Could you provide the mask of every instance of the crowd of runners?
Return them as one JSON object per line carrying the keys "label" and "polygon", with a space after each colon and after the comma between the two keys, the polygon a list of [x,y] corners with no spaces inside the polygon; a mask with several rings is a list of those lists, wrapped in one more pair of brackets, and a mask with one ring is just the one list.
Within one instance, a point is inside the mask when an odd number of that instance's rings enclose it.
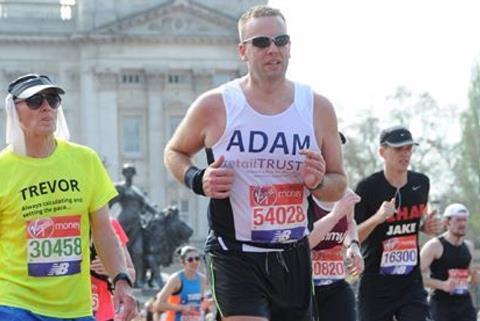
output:
{"label": "crowd of runners", "polygon": [[[454,203],[438,213],[428,205],[430,181],[426,175],[409,170],[411,157],[417,144],[406,126],[384,128],[377,144],[384,167],[349,188],[342,158],[342,145],[347,139],[339,132],[335,110],[329,101],[306,85],[286,79],[291,44],[284,15],[276,9],[266,6],[256,6],[243,13],[238,24],[240,58],[247,64],[247,74],[206,92],[195,100],[165,148],[165,164],[174,177],[195,193],[210,198],[207,217],[210,229],[204,252],[190,246],[182,247],[178,252],[182,269],[171,275],[162,290],[147,304],[149,321],[157,319],[165,312],[164,320],[201,321],[207,318],[228,321],[307,321],[315,320],[359,321],[474,321],[476,314],[468,289],[470,282],[477,281],[477,272],[471,266],[473,245],[464,240],[470,212],[464,205]],[[139,312],[131,287],[135,277],[124,234],[109,215],[108,203],[117,193],[97,154],[89,148],[71,142],[61,103],[65,91],[46,75],[27,74],[11,82],[6,99],[6,136],[8,147],[0,153],[0,320],[17,321],[99,320],[132,320]],[[195,154],[206,150],[208,167],[199,169],[193,162]],[[357,298],[346,279],[349,275],[360,278]],[[419,238],[420,231],[433,237],[421,248]],[[204,257],[207,275],[198,272]],[[425,287],[432,289],[429,301]]]}

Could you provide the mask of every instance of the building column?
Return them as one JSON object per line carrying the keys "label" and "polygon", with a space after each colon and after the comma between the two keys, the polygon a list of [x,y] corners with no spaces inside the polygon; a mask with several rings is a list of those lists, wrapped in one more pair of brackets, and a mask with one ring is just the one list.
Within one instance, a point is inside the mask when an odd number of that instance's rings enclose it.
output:
{"label": "building column", "polygon": [[148,101],[147,112],[148,140],[147,138],[148,161],[149,184],[148,189],[150,192],[150,199],[159,201],[159,208],[165,207],[167,202],[164,183],[166,174],[166,169],[163,163],[163,152],[166,142],[164,131],[165,120],[162,119],[163,111],[163,105],[162,94],[164,89],[166,73],[160,70],[149,70],[146,75]]}
{"label": "building column", "polygon": [[118,80],[119,74],[110,70],[96,72],[96,74],[98,81],[98,93],[96,109],[97,109],[98,120],[98,127],[96,131],[98,134],[98,148],[97,152],[103,157],[110,173],[115,181],[119,180],[118,173],[120,172],[119,165],[119,142],[118,119],[118,105],[117,100]]}
{"label": "building column", "polygon": [[80,143],[91,147],[97,150],[99,140],[96,134],[96,129],[97,131],[99,121],[97,112],[96,103],[95,77],[93,73],[93,69],[88,62],[82,61],[81,65],[80,76],[80,124],[79,128],[80,132],[79,139]]}

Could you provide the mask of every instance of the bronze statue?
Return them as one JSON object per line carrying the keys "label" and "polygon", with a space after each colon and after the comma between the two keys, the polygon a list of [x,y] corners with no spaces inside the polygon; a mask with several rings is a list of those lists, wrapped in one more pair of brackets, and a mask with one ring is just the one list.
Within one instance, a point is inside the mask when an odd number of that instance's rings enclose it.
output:
{"label": "bronze statue", "polygon": [[134,165],[128,163],[123,165],[122,173],[126,180],[115,184],[115,186],[119,194],[117,197],[110,202],[110,206],[118,202],[121,207],[121,211],[118,217],[119,222],[126,233],[129,239],[127,247],[132,259],[137,274],[137,278],[135,284],[136,287],[143,287],[144,281],[141,276],[145,274],[144,261],[144,235],[143,231],[148,221],[158,212],[154,205],[149,200],[143,191],[133,185],[133,176],[137,174]]}
{"label": "bronze statue", "polygon": [[156,215],[148,224],[144,231],[144,238],[145,242],[144,252],[144,256],[146,268],[150,270],[150,276],[147,282],[150,287],[158,286],[160,288],[164,287],[160,272],[160,266],[168,266],[172,263],[174,254],[177,248],[184,244],[188,243],[193,231],[190,226],[180,219],[178,208],[174,206],[170,206],[161,211],[160,215]]}
{"label": "bronze statue", "polygon": [[193,231],[185,222],[180,219],[177,207],[168,207],[160,213],[142,190],[133,185],[133,176],[136,175],[136,168],[131,164],[124,164],[122,171],[125,181],[115,184],[117,190],[119,195],[110,202],[110,206],[116,203],[120,203],[121,209],[118,219],[129,239],[127,246],[135,268],[137,277],[135,283],[135,287],[144,287],[146,280],[147,270],[150,270],[150,276],[147,284],[151,287],[162,287],[163,283],[160,273],[160,266],[167,266],[172,263],[173,255],[176,248],[182,244],[187,243]]}

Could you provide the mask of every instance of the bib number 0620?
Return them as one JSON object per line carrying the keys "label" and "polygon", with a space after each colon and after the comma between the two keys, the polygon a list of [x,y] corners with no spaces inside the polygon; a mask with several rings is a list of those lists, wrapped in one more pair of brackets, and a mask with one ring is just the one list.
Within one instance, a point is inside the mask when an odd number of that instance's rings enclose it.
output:
{"label": "bib number 0620", "polygon": [[263,208],[264,207],[253,208],[253,225],[259,226],[268,223],[272,225],[276,225],[291,224],[302,222],[305,220],[305,214],[302,206],[283,206]]}

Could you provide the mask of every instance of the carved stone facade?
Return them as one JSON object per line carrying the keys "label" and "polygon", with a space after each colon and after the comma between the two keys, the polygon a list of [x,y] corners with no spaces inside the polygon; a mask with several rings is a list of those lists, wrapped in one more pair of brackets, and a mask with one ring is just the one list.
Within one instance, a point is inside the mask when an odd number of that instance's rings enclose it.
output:
{"label": "carved stone facade", "polygon": [[[244,67],[238,57],[236,24],[240,14],[250,6],[268,2],[259,0],[224,1],[220,0],[36,0],[26,1],[0,0],[0,88],[6,88],[8,82],[21,74],[29,72],[49,74],[66,89],[63,104],[72,135],[72,140],[92,147],[104,158],[113,180],[120,180],[121,165],[127,161],[136,165],[138,175],[134,182],[145,190],[151,199],[162,208],[177,203],[184,219],[196,230],[192,240],[201,241],[207,234],[206,200],[195,196],[172,178],[163,165],[163,148],[190,104],[201,93],[243,73]],[[0,112],[0,148],[5,146],[5,113],[3,107]],[[206,165],[202,154],[198,160],[199,164]]]}

